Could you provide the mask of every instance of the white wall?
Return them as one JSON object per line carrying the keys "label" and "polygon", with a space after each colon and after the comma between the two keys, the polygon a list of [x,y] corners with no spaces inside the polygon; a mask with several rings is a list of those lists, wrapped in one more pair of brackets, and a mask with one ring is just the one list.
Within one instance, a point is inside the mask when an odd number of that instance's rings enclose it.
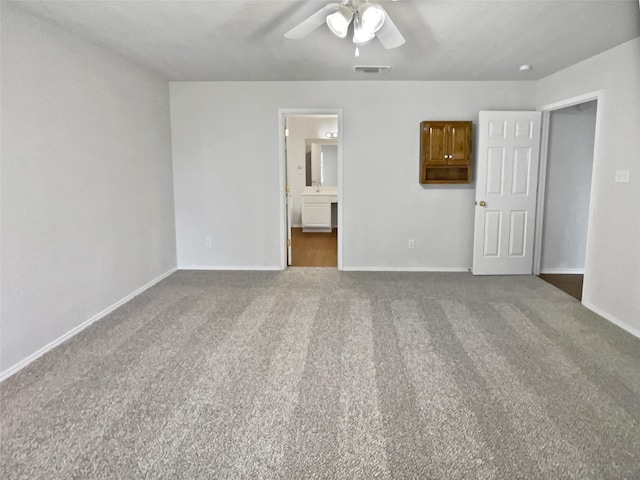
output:
{"label": "white wall", "polygon": [[541,273],[582,273],[584,269],[593,160],[597,103],[593,101],[551,112],[549,130],[549,144],[545,196],[545,205],[541,257]]}
{"label": "white wall", "polygon": [[167,80],[157,78],[96,47],[25,14],[13,10],[6,2],[2,2],[2,147],[2,250],[1,371],[5,374],[32,355],[175,266],[175,247],[168,94]]}
{"label": "white wall", "polygon": [[[479,110],[534,109],[535,90],[532,82],[171,82],[171,109],[177,232],[178,266],[209,268],[279,268],[281,250],[278,136],[278,108],[343,108],[343,268],[464,270],[471,266],[474,201],[474,185],[450,186],[420,186],[419,181],[419,125],[421,120],[477,120]],[[206,248],[204,239],[209,235],[214,239],[214,247]],[[415,249],[407,249],[408,239],[415,239]]]}
{"label": "white wall", "polygon": [[[640,37],[586,60],[537,82],[537,104],[539,108],[602,89],[604,96],[598,103],[598,130],[596,134],[596,154],[592,200],[591,220],[587,247],[583,303],[640,336],[640,134]],[[614,183],[616,169],[629,169],[630,183]]]}

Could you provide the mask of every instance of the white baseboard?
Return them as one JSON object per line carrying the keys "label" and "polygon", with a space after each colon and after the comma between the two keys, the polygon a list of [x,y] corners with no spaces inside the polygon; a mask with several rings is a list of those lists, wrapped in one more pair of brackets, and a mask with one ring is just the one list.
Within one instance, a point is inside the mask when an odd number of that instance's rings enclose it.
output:
{"label": "white baseboard", "polygon": [[545,269],[541,269],[541,274],[584,274],[584,268],[543,268]]}
{"label": "white baseboard", "polygon": [[383,272],[439,272],[443,273],[450,272],[469,272],[469,267],[459,267],[448,268],[432,267],[344,267],[343,265],[342,271],[360,271]]}
{"label": "white baseboard", "polygon": [[585,307],[626,331],[632,335],[640,339],[640,331],[626,324],[612,315],[600,309],[589,303],[583,301],[582,303]]}
{"label": "white baseboard", "polygon": [[24,359],[1,373],[0,374],[0,383],[27,366],[51,350],[77,334],[95,322],[101,319],[116,309],[151,287],[158,283],[176,271],[176,268],[173,268],[156,278],[146,284],[107,308],[90,318],[79,325]]}
{"label": "white baseboard", "polygon": [[212,271],[268,271],[281,270],[281,266],[214,266],[192,265],[182,265],[178,266],[177,270],[189,270]]}
{"label": "white baseboard", "polygon": [[[362,271],[381,272],[385,271],[408,272],[469,272],[469,268],[460,267],[450,268],[415,267],[343,267],[341,271]],[[213,266],[191,265],[180,265],[177,270],[215,271],[279,271],[283,269],[279,266]]]}

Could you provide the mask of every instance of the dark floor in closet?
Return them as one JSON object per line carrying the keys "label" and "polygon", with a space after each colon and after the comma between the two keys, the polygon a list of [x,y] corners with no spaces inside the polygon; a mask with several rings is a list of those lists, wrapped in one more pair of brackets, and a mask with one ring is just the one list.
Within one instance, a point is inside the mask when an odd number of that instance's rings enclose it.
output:
{"label": "dark floor in closet", "polygon": [[539,277],[580,301],[582,300],[583,276],[582,274],[540,274]]}

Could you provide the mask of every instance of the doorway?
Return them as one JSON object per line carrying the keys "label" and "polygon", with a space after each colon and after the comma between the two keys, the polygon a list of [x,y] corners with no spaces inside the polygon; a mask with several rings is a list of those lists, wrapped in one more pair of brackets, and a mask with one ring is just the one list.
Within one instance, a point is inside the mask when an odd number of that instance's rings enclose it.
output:
{"label": "doorway", "polygon": [[537,253],[534,264],[534,274],[582,302],[588,246],[588,234],[592,187],[594,176],[596,135],[598,116],[598,99],[595,93],[590,97],[582,98],[546,108],[543,118],[543,154],[541,160],[536,245]]}
{"label": "doorway", "polygon": [[342,128],[342,113],[340,109],[280,109],[279,113],[280,121],[280,160],[283,200],[281,204],[283,240],[282,270],[289,266],[332,267],[342,268],[341,246],[342,242]]}

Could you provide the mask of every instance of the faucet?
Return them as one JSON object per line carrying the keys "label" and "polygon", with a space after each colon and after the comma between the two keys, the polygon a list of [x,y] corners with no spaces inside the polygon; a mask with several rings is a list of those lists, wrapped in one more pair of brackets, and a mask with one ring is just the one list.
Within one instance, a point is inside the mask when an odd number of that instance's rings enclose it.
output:
{"label": "faucet", "polygon": [[320,192],[320,182],[319,182],[315,180],[313,180],[312,183],[312,185],[316,185],[317,187],[316,192]]}

